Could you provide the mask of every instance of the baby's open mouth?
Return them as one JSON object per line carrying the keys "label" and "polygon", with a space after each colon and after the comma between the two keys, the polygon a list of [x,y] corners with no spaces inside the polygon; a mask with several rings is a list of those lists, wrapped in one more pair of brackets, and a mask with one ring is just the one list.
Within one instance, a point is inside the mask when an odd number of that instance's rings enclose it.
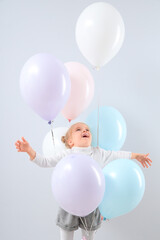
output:
{"label": "baby's open mouth", "polygon": [[82,136],[84,138],[89,138],[89,134],[85,133],[83,133]]}

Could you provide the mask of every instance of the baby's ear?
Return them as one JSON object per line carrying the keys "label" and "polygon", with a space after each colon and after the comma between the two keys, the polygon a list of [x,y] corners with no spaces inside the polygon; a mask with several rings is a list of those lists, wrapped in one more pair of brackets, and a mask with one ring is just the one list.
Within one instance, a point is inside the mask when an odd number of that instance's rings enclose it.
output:
{"label": "baby's ear", "polygon": [[72,145],[73,147],[73,143],[72,139],[68,139],[68,141],[67,142],[71,149]]}

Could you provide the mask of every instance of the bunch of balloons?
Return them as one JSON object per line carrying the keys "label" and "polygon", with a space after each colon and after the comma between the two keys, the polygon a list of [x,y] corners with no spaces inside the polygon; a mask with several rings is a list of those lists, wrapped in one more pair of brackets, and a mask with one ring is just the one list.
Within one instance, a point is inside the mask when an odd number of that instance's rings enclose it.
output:
{"label": "bunch of balloons", "polygon": [[53,172],[51,184],[53,193],[56,200],[61,207],[68,212],[74,215],[83,217],[89,214],[98,207],[103,217],[107,219],[111,219],[125,214],[133,210],[141,201],[145,190],[145,181],[143,173],[140,167],[134,162],[129,159],[118,159],[111,162],[102,169],[100,167],[97,162],[90,157],[84,154],[80,154],[72,154],[65,157],[57,164]]}
{"label": "bunch of balloons", "polygon": [[[31,57],[25,64],[22,69],[20,77],[20,85],[21,93],[24,99],[35,112],[41,117],[49,122],[55,119],[58,113],[62,112],[63,116],[70,121],[79,116],[89,105],[94,95],[94,81],[92,76],[88,69],[83,64],[76,62],[68,62],[64,64],[50,54],[40,53]],[[75,33],[76,37],[76,41],[79,48],[84,57],[97,69],[98,69],[108,62],[117,54],[123,43],[125,30],[122,18],[118,11],[110,4],[103,2],[98,2],[88,6],[80,15],[77,21]]]}
{"label": "bunch of balloons", "polygon": [[87,68],[83,65],[77,62],[70,62],[63,64],[52,55],[50,54],[40,53],[31,57],[25,64],[22,69],[20,76],[20,87],[21,93],[24,99],[35,112],[41,117],[49,122],[54,120],[57,115],[61,111],[65,118],[70,121],[76,118],[83,110],[87,108],[91,101],[94,95],[94,81],[91,74]]}
{"label": "bunch of balloons", "polygon": [[[59,162],[55,168],[52,178],[52,187],[54,195],[60,206],[73,215],[82,216],[86,216],[99,206],[101,213],[105,218],[110,219],[124,214],[135,208],[141,200],[144,194],[145,182],[143,174],[137,164],[130,160],[120,159],[109,163],[102,171],[96,162],[90,157],[78,154],[74,154],[66,157]],[[89,70],[82,64],[78,62],[69,62],[63,63],[51,54],[47,53],[40,53],[29,58],[22,68],[20,76],[20,88],[22,96],[31,108],[41,117],[50,123],[55,119],[57,115],[61,112],[64,117],[70,121],[78,117],[90,104],[94,95],[94,80]],[[125,29],[122,17],[118,11],[110,4],[103,2],[97,2],[90,5],[81,12],[76,24],[75,35],[77,44],[81,53],[96,70],[98,70],[112,59],[119,51],[124,41]],[[92,136],[92,145],[100,147],[107,150],[120,150],[125,141],[127,130],[125,120],[118,110],[112,107],[102,106],[97,110],[93,111],[88,117],[86,121],[91,128]],[[43,144],[43,152],[46,156],[50,156],[66,148],[61,141],[61,136],[65,134],[68,129],[60,127],[54,129],[46,135]]]}

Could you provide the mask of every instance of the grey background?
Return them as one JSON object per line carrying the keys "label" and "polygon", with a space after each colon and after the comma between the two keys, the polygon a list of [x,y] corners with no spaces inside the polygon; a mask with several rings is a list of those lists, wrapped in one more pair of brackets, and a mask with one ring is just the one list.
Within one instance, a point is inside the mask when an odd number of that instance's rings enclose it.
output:
{"label": "grey background", "polygon": [[[132,1],[126,0],[108,0],[122,15],[125,25],[126,33],[124,43],[118,55],[98,72],[94,71],[80,53],[75,40],[75,24],[82,10],[95,1],[87,0],[31,0],[13,0],[0,0],[0,79],[1,83],[0,92],[0,102],[1,116],[0,120],[1,156],[0,179],[0,239],[5,240],[44,240],[59,239],[59,230],[55,223],[56,214],[58,206],[53,197],[51,191],[50,180],[53,169],[44,169],[32,164],[25,153],[17,153],[14,142],[22,136],[26,138],[37,152],[42,152],[42,143],[45,136],[50,129],[48,124],[27,106],[20,95],[19,86],[19,75],[22,67],[29,57],[40,52],[48,52],[52,54],[63,62],[78,61],[88,67],[94,77],[96,88],[95,96],[90,106],[76,121],[84,121],[89,112],[97,107],[97,88],[101,93],[100,105],[108,105],[117,108],[126,119],[128,134],[122,150],[143,153],[149,153],[153,163],[152,167],[148,169],[143,169],[146,181],[146,188],[144,198],[135,210],[128,214],[114,219],[108,223],[104,223],[101,229],[97,232],[96,239],[128,240],[159,239],[160,235],[159,222],[160,207],[159,178],[159,169],[160,165],[159,158],[160,126],[159,128],[160,116],[159,104],[160,98],[159,92],[160,86],[160,72],[159,68],[160,58],[160,2],[156,0],[136,0]],[[67,122],[60,113],[55,120],[55,127],[69,126]],[[75,239],[80,239],[80,230],[75,233]]]}

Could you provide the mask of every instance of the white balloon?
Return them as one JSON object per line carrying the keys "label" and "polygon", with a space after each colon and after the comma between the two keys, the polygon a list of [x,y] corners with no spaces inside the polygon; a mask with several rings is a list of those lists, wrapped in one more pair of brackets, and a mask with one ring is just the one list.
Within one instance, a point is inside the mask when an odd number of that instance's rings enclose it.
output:
{"label": "white balloon", "polygon": [[61,141],[61,137],[65,135],[68,130],[68,128],[66,127],[58,127],[53,129],[53,133],[54,141],[53,140],[51,130],[47,133],[44,139],[42,146],[42,148],[44,156],[49,157],[50,157],[57,153],[66,149],[65,144]]}
{"label": "white balloon", "polygon": [[98,69],[111,60],[118,52],[121,47],[124,40],[125,30],[124,23],[122,18],[119,12],[111,5],[107,3],[103,2],[97,2],[90,5],[82,11],[77,21],[76,26],[76,41],[79,48],[83,56],[97,69]]}

